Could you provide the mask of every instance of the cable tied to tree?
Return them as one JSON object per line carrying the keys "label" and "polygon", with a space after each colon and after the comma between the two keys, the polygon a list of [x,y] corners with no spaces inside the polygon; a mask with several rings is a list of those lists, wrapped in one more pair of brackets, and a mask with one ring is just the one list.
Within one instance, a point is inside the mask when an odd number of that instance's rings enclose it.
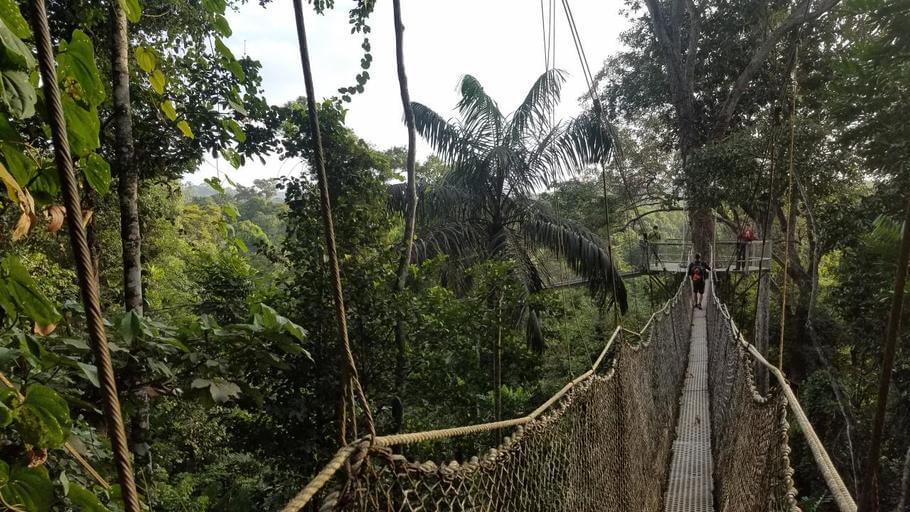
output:
{"label": "cable tied to tree", "polygon": [[32,0],[32,24],[36,37],[39,69],[43,86],[53,142],[55,161],[63,194],[64,204],[68,213],[66,217],[90,339],[97,366],[104,407],[104,413],[123,497],[126,512],[137,512],[141,510],[133,473],[130,451],[127,444],[111,357],[104,327],[97,275],[84,227],[80,195],[73,167],[56,73],[56,63],[53,53],[46,8],[43,0]]}
{"label": "cable tied to tree", "polygon": [[[361,384],[349,340],[340,267],[338,259],[331,202],[329,194],[320,129],[318,121],[312,72],[310,62],[301,0],[293,1],[301,62],[304,75],[309,124],[313,142],[314,157],[318,185],[320,192],[320,202],[328,260],[332,275],[333,297],[339,333],[342,362],[342,411],[346,410],[347,390],[356,395],[361,404],[371,439],[376,437],[375,426],[369,403]],[[346,422],[342,416],[339,427],[342,444],[347,444]],[[350,403],[352,416],[356,415],[354,404]]]}

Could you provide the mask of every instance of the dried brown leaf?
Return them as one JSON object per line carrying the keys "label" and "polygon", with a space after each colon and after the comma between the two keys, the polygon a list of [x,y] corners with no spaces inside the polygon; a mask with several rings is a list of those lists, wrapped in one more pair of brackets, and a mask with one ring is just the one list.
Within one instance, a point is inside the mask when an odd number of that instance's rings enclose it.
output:
{"label": "dried brown leaf", "polygon": [[47,230],[51,233],[55,233],[61,229],[65,220],[66,210],[62,205],[49,205],[44,210],[44,216],[47,222]]}
{"label": "dried brown leaf", "polygon": [[49,324],[45,325],[37,323],[34,325],[33,332],[37,335],[44,336],[48,336],[54,332],[58,324]]}

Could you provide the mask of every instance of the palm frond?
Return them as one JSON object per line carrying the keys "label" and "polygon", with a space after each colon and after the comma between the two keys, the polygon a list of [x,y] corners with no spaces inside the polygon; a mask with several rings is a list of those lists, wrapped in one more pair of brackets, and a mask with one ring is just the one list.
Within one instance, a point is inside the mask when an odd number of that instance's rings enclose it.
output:
{"label": "palm frond", "polygon": [[465,143],[460,130],[458,126],[451,124],[430,108],[418,102],[411,103],[415,121],[415,128],[420,135],[425,138],[434,150],[443,160],[451,163],[457,160],[460,152],[464,149]]}
{"label": "palm frond", "polygon": [[588,165],[606,161],[613,146],[613,139],[593,112],[586,112],[572,120],[564,126],[555,128],[538,146],[539,150],[535,152],[537,156],[529,165],[533,173],[543,176],[549,181],[555,181],[573,174]]}
{"label": "palm frond", "polygon": [[473,138],[481,139],[486,138],[495,142],[500,140],[505,119],[496,102],[486,92],[478,80],[470,75],[466,75],[462,78],[460,89],[462,96],[456,107],[462,115],[462,121],[465,131],[475,134]]}
{"label": "palm frond", "polygon": [[523,102],[513,114],[510,121],[510,136],[515,142],[524,138],[528,131],[540,132],[549,124],[551,114],[559,102],[562,86],[565,81],[565,74],[562,70],[550,69],[541,75],[529,91]]}
{"label": "palm frond", "polygon": [[608,296],[613,296],[619,305],[622,313],[626,312],[628,308],[627,291],[620,275],[613,262],[607,249],[598,237],[581,226],[569,221],[556,219],[542,212],[537,212],[523,227],[525,236],[537,244],[550,250],[565,261],[572,270],[588,281],[588,285],[590,292],[603,303]]}
{"label": "palm frond", "polygon": [[419,263],[441,254],[447,255],[451,261],[458,262],[464,264],[475,259],[484,252],[484,236],[481,229],[472,223],[458,222],[448,222],[450,223],[437,224],[421,233],[414,244],[413,263]]}

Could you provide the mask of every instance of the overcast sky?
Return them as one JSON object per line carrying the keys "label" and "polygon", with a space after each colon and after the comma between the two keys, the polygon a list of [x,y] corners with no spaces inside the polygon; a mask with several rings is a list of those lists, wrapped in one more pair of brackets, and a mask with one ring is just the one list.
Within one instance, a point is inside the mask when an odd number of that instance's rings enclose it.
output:
{"label": "overcast sky", "polygon": [[[513,112],[544,68],[540,0],[402,0],[405,31],[405,58],[411,98],[449,116],[458,99],[456,87],[464,73],[477,77],[504,112]],[[304,94],[291,0],[273,0],[265,9],[252,0],[228,17],[234,32],[228,43],[236,55],[245,54],[263,63],[264,95],[271,104],[280,104]],[[361,137],[378,149],[407,144],[407,134],[403,122],[396,70],[392,8],[390,0],[380,0],[370,20],[373,61],[365,94],[356,95],[350,105],[346,123]],[[316,93],[321,98],[335,95],[338,88],[354,83],[354,76],[360,71],[361,37],[350,33],[348,10],[354,1],[336,0],[336,9],[320,17],[310,10],[305,12]],[[599,0],[574,0],[571,4],[593,73],[598,71],[604,59],[619,48],[618,36],[627,24],[617,11],[622,3]],[[577,98],[585,93],[585,84],[562,8],[557,11],[556,66],[569,74],[559,112],[560,117],[568,117],[579,111]],[[273,156],[263,166],[255,159],[237,171],[222,161],[207,160],[190,178],[193,183],[225,171],[235,181],[247,184],[258,178],[300,173],[299,161],[282,161]],[[417,157],[424,158],[430,153],[428,146],[420,140]]]}

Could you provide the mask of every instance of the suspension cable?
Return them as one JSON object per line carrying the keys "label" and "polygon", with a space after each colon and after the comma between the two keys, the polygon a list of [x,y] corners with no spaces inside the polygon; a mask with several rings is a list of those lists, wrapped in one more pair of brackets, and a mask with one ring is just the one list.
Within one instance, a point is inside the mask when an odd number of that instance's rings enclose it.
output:
{"label": "suspension cable", "polygon": [[789,125],[788,186],[786,201],[786,208],[785,250],[781,294],[781,310],[778,355],[778,367],[783,372],[785,331],[788,293],[790,249],[794,226],[792,220],[793,204],[794,170],[795,126],[798,86],[796,75],[796,64],[798,60],[798,54],[799,46],[797,41],[794,51],[794,69],[792,79],[792,98],[790,107]]}
{"label": "suspension cable", "polygon": [[[352,388],[361,403],[371,438],[377,437],[370,406],[360,382],[349,340],[340,267],[338,259],[331,202],[328,187],[321,136],[316,105],[312,71],[309,58],[308,47],[301,0],[293,1],[301,62],[304,76],[310,133],[313,138],[315,164],[319,189],[326,247],[333,280],[333,296],[340,340],[340,349],[342,353],[344,368],[342,372],[342,412],[346,407],[346,389]],[[346,423],[342,417],[339,427],[340,442],[347,445]],[[354,406],[352,402],[351,409],[354,416]]]}
{"label": "suspension cable", "polygon": [[[116,382],[103,320],[97,273],[89,246],[83,220],[80,194],[74,172],[56,72],[56,64],[52,49],[48,20],[44,0],[32,0],[32,26],[35,33],[40,73],[49,115],[56,165],[62,190],[71,245],[75,256],[75,264],[92,348],[96,361],[103,398],[104,413],[118,474],[124,506],[127,512],[137,512],[141,511],[132,467],[131,456],[125,434]],[[124,16],[120,9],[115,9],[115,16]]]}

